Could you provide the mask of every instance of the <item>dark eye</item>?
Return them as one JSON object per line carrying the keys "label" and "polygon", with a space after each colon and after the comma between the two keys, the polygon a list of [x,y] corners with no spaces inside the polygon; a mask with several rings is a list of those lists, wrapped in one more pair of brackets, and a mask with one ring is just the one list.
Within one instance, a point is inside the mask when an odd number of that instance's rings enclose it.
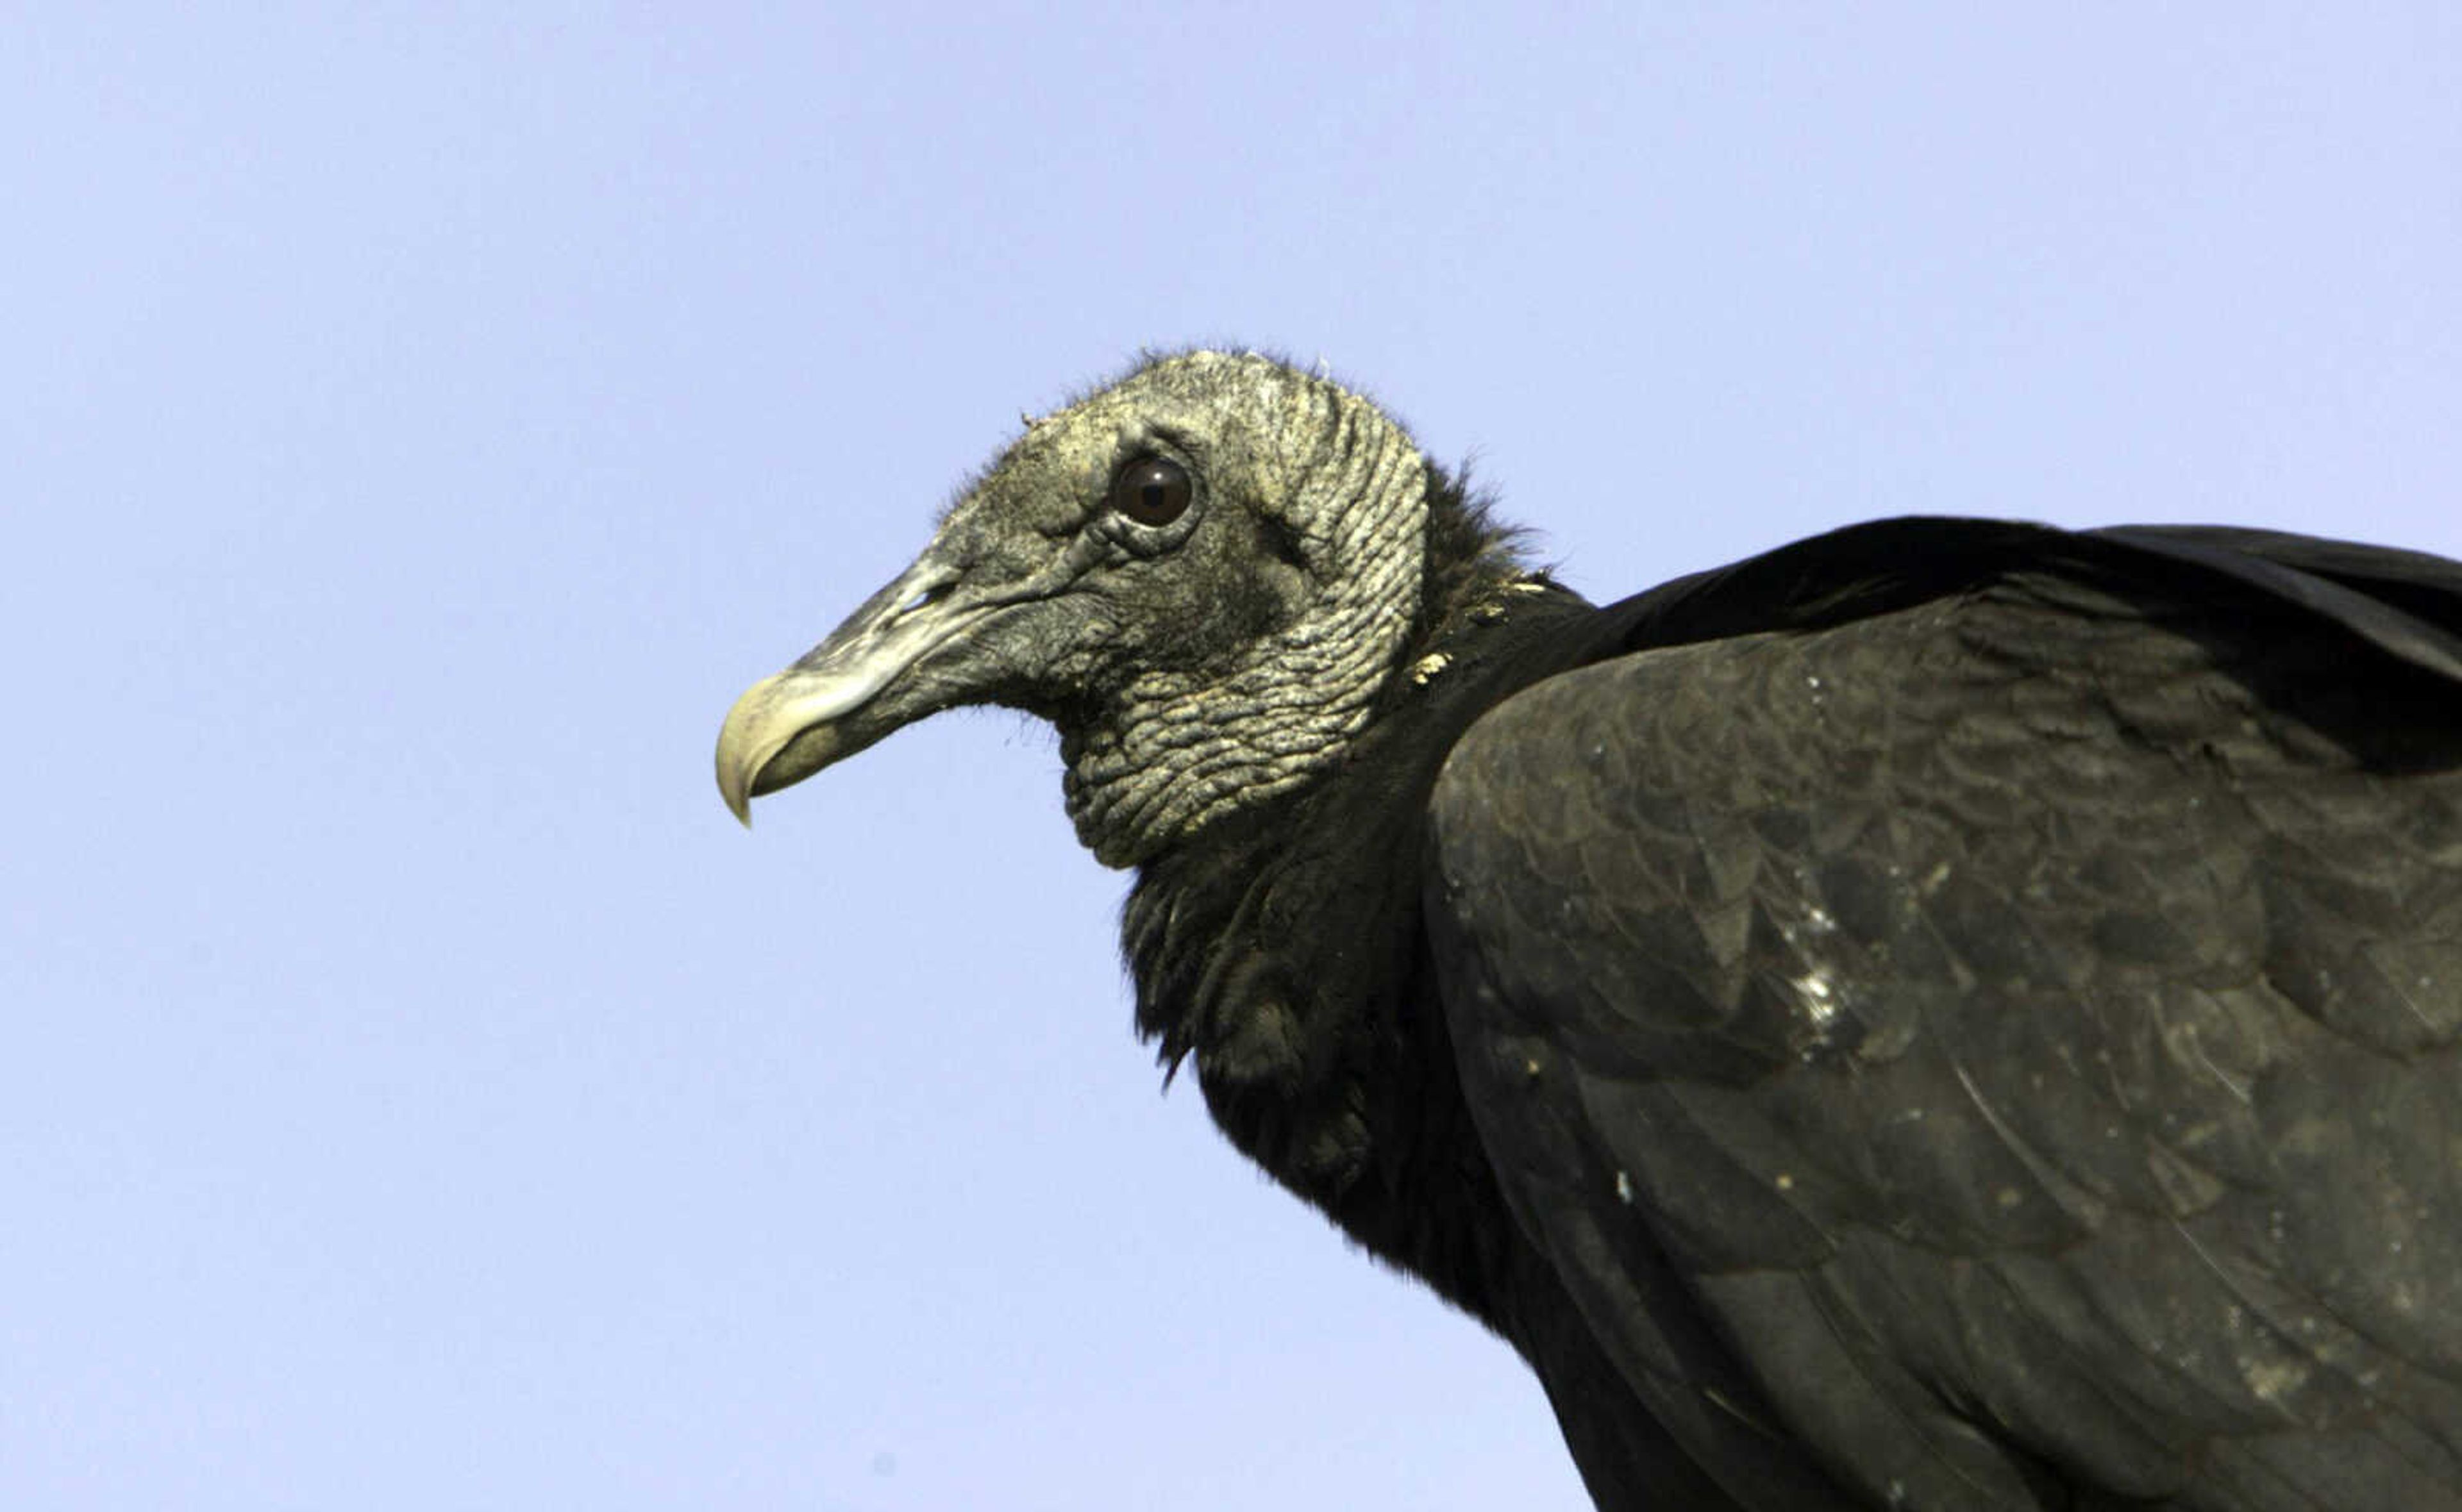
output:
{"label": "dark eye", "polygon": [[1184,467],[1167,458],[1146,454],[1131,462],[1115,476],[1109,498],[1110,508],[1132,520],[1147,526],[1165,526],[1177,520],[1186,511],[1192,497],[1191,482]]}

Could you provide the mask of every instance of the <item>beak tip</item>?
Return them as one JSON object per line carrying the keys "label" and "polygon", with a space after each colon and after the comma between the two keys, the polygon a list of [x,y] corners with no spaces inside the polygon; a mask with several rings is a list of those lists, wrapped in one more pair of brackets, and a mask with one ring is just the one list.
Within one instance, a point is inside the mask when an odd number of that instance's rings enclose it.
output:
{"label": "beak tip", "polygon": [[732,815],[747,830],[751,829],[750,789],[753,773],[727,760],[727,752],[722,747],[717,773],[717,784],[722,799]]}
{"label": "beak tip", "polygon": [[716,785],[728,810],[748,830],[751,826],[750,801],[762,768],[785,739],[764,733],[774,702],[773,691],[780,678],[766,679],[745,693],[728,712],[715,752]]}

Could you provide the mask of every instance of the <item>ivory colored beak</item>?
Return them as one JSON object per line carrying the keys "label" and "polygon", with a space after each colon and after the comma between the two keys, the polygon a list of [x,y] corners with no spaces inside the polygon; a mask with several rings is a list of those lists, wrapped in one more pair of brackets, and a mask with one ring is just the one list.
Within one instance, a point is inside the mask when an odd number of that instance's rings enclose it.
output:
{"label": "ivory colored beak", "polygon": [[[716,753],[716,780],[727,808],[749,829],[751,797],[781,788],[827,765],[837,752],[826,722],[861,702],[873,689],[859,685],[864,679],[817,677],[797,668],[754,683],[735,703],[724,720]],[[779,758],[792,747],[793,760],[781,765]]]}

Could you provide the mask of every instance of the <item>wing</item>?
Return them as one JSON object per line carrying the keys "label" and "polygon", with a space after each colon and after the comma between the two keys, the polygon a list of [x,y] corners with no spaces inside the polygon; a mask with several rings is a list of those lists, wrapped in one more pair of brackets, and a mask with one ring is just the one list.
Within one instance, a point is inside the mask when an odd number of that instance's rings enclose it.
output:
{"label": "wing", "polygon": [[[2143,532],[2163,570],[2128,579],[2015,571],[1969,592],[1803,633],[1748,635],[1648,650],[1546,680],[1483,717],[1452,754],[1435,796],[1430,914],[1463,1085],[1517,1218],[1563,1276],[1600,1342],[1679,1437],[1703,1388],[1666,1350],[1664,1274],[1712,1318],[1760,1395],[1710,1404],[1803,1444],[1877,1504],[1920,1507],[2068,1505],[2080,1487],[2214,1508],[2410,1509],[2462,1505],[2462,689],[2437,667],[2462,572],[2395,559],[2396,593],[2212,532]],[[2310,602],[2266,574],[2306,577]]]}

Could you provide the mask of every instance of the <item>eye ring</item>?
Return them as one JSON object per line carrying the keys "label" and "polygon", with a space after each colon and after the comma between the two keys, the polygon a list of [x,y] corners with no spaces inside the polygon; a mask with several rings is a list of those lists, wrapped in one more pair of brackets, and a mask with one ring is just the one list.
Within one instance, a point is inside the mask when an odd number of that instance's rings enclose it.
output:
{"label": "eye ring", "polygon": [[1193,485],[1185,468],[1170,458],[1150,453],[1139,455],[1121,467],[1114,478],[1107,500],[1110,509],[1137,524],[1152,527],[1168,526],[1182,517],[1193,499]]}

